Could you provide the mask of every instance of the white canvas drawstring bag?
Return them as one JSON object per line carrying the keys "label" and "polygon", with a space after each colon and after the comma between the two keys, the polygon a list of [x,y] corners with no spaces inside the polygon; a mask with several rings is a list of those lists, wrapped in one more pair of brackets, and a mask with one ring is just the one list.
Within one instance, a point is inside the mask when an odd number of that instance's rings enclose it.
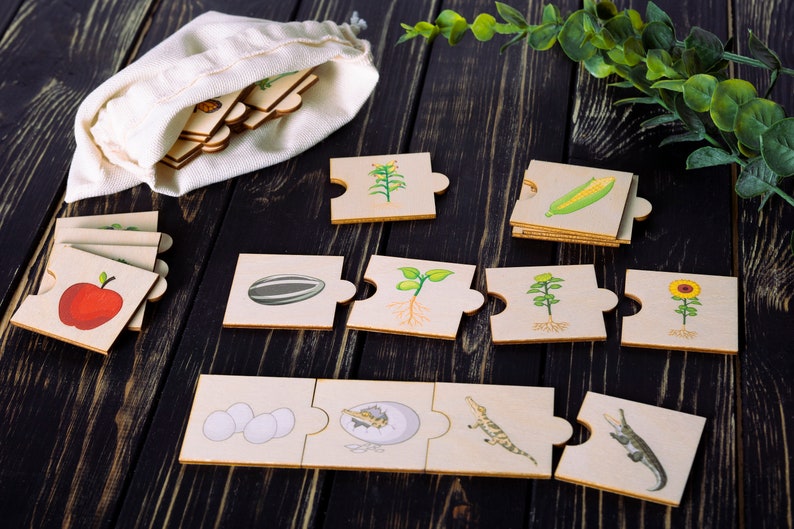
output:
{"label": "white canvas drawstring bag", "polygon": [[[145,183],[157,192],[177,197],[194,189],[284,161],[309,148],[351,120],[367,100],[378,80],[368,42],[357,38],[358,26],[315,21],[283,23],[210,12],[195,19],[94,90],[79,107],[75,125],[76,149],[68,177],[66,202],[118,192]],[[195,105],[203,101],[242,89],[264,78],[316,66],[317,83],[304,94],[302,107],[296,112],[235,136],[222,152],[200,155],[178,171],[158,162],[173,145]]]}

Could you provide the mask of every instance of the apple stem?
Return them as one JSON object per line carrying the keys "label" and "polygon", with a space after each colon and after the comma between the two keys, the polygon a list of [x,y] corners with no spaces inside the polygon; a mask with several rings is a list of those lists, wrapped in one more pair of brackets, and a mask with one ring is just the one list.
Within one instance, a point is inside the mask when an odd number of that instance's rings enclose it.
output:
{"label": "apple stem", "polygon": [[104,289],[105,286],[110,282],[115,279],[116,279],[114,275],[103,282],[100,288]]}

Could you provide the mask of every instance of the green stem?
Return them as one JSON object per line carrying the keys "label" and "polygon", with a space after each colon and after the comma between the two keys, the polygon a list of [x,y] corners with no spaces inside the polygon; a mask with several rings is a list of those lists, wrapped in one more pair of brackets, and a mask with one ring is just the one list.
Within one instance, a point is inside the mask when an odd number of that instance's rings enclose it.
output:
{"label": "green stem", "polygon": [[418,296],[423,286],[423,285],[427,279],[427,275],[423,275],[419,277],[419,286],[415,291],[413,295],[414,297]]}
{"label": "green stem", "polygon": [[[756,59],[748,57],[731,52],[723,51],[723,58],[730,61],[763,69],[770,70],[770,68],[762,62]],[[794,69],[780,66],[779,72],[787,75],[794,76]],[[683,49],[685,49],[687,45],[682,41],[676,41],[676,47]]]}

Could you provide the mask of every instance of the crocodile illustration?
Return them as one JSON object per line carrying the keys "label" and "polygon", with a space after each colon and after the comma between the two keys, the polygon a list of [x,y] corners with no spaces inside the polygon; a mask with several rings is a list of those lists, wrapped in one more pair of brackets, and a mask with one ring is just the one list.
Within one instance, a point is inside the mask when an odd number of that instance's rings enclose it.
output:
{"label": "crocodile illustration", "polygon": [[343,413],[351,417],[355,427],[363,426],[367,428],[372,427],[379,429],[388,425],[389,418],[387,414],[377,406],[371,406],[371,407],[363,409],[359,411],[347,409],[342,410]]}
{"label": "crocodile illustration", "polygon": [[665,471],[657,457],[646,442],[627,424],[623,409],[619,409],[620,421],[604,413],[605,420],[615,429],[615,432],[610,432],[610,436],[619,442],[628,452],[628,457],[634,462],[641,462],[652,471],[657,481],[655,485],[651,488],[647,489],[649,491],[657,491],[663,488],[667,482],[667,476]]}
{"label": "crocodile illustration", "polygon": [[522,450],[512,442],[502,428],[489,418],[486,414],[486,408],[474,401],[472,397],[468,396],[465,399],[471,408],[472,412],[476,418],[476,423],[467,426],[471,429],[480,428],[490,437],[483,440],[490,445],[499,445],[512,453],[524,456],[531,460],[536,465],[539,463],[528,453]]}

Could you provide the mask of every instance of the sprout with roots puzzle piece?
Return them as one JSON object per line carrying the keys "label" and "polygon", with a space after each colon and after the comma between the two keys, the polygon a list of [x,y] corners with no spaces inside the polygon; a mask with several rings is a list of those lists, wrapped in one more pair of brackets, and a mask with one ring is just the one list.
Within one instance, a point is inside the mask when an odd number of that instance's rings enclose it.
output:
{"label": "sprout with roots puzzle piece", "polygon": [[396,302],[389,304],[389,308],[393,309],[394,314],[400,319],[401,323],[411,326],[421,326],[424,322],[430,320],[426,314],[429,309],[417,301],[417,297],[422,289],[426,281],[439,282],[445,279],[454,272],[444,269],[433,269],[423,273],[418,269],[414,267],[403,267],[399,268],[406,279],[399,282],[396,286],[397,290],[413,291],[413,295],[408,301],[402,302]]}

